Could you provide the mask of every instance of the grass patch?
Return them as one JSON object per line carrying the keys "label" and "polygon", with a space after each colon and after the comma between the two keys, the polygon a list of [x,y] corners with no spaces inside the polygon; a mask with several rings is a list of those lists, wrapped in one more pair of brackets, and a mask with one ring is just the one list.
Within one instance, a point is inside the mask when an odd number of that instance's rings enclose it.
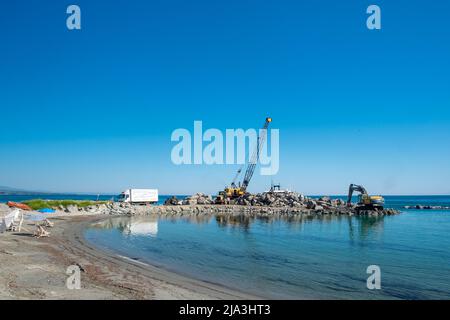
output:
{"label": "grass patch", "polygon": [[77,200],[50,200],[35,199],[31,200],[28,200],[21,202],[29,206],[34,210],[38,210],[46,208],[49,208],[58,209],[60,205],[66,208],[71,205],[77,206],[80,207],[87,207],[92,205],[103,204],[108,202],[106,201],[99,201]]}

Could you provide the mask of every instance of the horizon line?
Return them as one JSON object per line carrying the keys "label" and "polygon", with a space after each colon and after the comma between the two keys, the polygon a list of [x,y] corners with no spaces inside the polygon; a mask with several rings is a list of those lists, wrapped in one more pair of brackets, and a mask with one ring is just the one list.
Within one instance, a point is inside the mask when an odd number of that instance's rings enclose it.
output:
{"label": "horizon line", "polygon": [[[57,192],[35,191],[23,191],[15,190],[10,192],[6,191],[0,191],[0,196],[15,195],[31,196],[32,195],[80,195],[103,196],[114,196],[120,194],[120,192],[108,193],[110,192],[100,192],[102,193],[94,192]],[[450,193],[428,193],[392,194],[385,194],[383,193],[379,195],[386,196],[450,196]],[[307,194],[294,191],[290,191],[301,194],[305,196],[314,197],[322,196],[339,197],[347,197],[349,194]],[[195,192],[190,194],[176,193],[169,193],[159,194],[159,196],[187,196],[192,195],[198,193],[202,193],[208,195],[216,195],[203,192]],[[262,192],[257,192],[253,194],[263,193],[268,191]]]}

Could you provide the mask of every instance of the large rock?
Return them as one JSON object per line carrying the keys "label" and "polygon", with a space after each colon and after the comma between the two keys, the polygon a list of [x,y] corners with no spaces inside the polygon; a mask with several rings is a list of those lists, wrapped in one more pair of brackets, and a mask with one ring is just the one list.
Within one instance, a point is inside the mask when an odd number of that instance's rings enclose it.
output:
{"label": "large rock", "polygon": [[326,196],[322,196],[324,197],[321,197],[317,200],[325,203],[327,203],[331,204],[331,200],[330,197]]}
{"label": "large rock", "polygon": [[164,205],[178,205],[180,201],[174,196],[171,197],[165,200]]}
{"label": "large rock", "polygon": [[213,204],[214,201],[213,200],[211,196],[201,193],[197,193],[191,196],[190,196],[183,200],[182,204],[185,205],[204,205]]}
{"label": "large rock", "polygon": [[198,200],[196,199],[186,198],[188,199],[184,199],[182,202],[183,205],[196,205],[198,204]]}
{"label": "large rock", "polygon": [[333,207],[334,206],[338,206],[336,207],[343,206],[345,205],[345,201],[342,200],[342,199],[336,199],[332,200]]}
{"label": "large rock", "polygon": [[64,211],[68,213],[75,213],[79,211],[79,210],[78,206],[74,205],[68,205]]}
{"label": "large rock", "polygon": [[315,201],[311,199],[309,199],[306,201],[306,205],[307,209],[315,209],[315,208],[317,205]]}

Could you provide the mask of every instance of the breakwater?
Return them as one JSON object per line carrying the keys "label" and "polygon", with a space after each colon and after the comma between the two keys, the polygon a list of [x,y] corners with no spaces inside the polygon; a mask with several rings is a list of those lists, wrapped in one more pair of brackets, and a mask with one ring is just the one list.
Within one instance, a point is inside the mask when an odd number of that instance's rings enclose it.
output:
{"label": "breakwater", "polygon": [[188,216],[211,215],[239,216],[260,217],[262,218],[267,217],[298,216],[302,215],[309,216],[334,215],[346,215],[351,216],[355,215],[374,216],[394,215],[400,212],[394,209],[372,210],[357,210],[352,207],[341,206],[337,207],[323,207],[311,209],[300,207],[294,207],[282,206],[278,207],[272,206],[256,206],[234,205],[216,205],[212,204],[202,205],[197,204],[189,205],[165,205],[159,206],[133,205],[125,203],[119,203],[111,202],[111,203],[95,205],[84,208],[80,208],[76,206],[69,206],[66,208],[59,208],[67,213],[73,213],[86,212],[92,214],[123,215],[150,215],[173,216]]}

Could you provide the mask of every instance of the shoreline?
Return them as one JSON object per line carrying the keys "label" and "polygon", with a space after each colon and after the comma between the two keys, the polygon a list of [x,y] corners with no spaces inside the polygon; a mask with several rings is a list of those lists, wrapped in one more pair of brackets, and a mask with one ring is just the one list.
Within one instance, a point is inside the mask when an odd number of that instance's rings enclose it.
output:
{"label": "shoreline", "polygon": [[[107,215],[87,215],[70,216],[55,216],[52,220],[55,224],[54,228],[49,229],[52,237],[38,239],[31,237],[26,231],[33,227],[33,223],[29,222],[24,224],[24,232],[3,234],[0,237],[0,260],[2,267],[0,271],[0,299],[70,299],[79,300],[102,299],[150,299],[161,300],[172,299],[201,300],[205,299],[234,300],[249,300],[261,298],[219,285],[191,278],[145,263],[95,247],[87,242],[83,235],[83,231],[89,224],[101,221],[111,217]],[[74,264],[79,266],[81,270],[81,290],[70,290],[66,288],[66,268]]]}

